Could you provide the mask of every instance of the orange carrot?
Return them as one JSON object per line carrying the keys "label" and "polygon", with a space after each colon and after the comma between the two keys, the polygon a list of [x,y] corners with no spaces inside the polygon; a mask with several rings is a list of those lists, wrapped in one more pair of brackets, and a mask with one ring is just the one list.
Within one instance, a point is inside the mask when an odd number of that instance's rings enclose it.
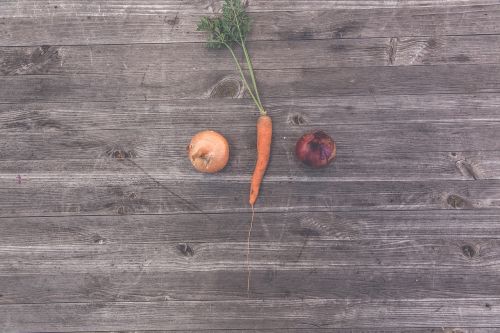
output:
{"label": "orange carrot", "polygon": [[[247,262],[248,276],[247,293],[249,297],[250,283],[250,238],[255,214],[254,205],[258,197],[261,184],[269,162],[272,137],[272,123],[271,119],[267,114],[261,102],[251,59],[246,46],[246,37],[250,29],[250,24],[251,20],[246,12],[244,3],[240,0],[224,0],[222,8],[223,15],[216,17],[202,17],[198,25],[198,31],[205,31],[209,33],[208,44],[208,48],[218,48],[225,47],[229,50],[239,72],[241,79],[246,90],[256,105],[260,113],[260,116],[257,122],[257,162],[252,176],[249,200],[252,210],[252,216],[248,233],[247,248]],[[241,46],[251,81],[249,82],[232,47]]]}
{"label": "orange carrot", "polygon": [[250,298],[250,278],[251,274],[250,263],[250,240],[254,217],[254,205],[258,197],[260,186],[267,168],[270,157],[271,144],[272,138],[272,122],[270,117],[262,113],[257,122],[257,159],[255,168],[252,176],[249,200],[252,210],[252,214],[247,240],[247,294]]}
{"label": "orange carrot", "polygon": [[257,160],[254,172],[252,176],[250,193],[249,202],[251,206],[254,206],[258,196],[261,183],[265,174],[270,157],[271,144],[272,136],[272,122],[270,117],[266,115],[261,115],[257,122]]}

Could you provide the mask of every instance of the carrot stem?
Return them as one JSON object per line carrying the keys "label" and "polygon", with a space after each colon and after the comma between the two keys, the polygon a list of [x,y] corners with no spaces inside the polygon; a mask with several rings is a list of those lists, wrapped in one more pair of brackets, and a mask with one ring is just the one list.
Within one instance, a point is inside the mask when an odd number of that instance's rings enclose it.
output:
{"label": "carrot stem", "polygon": [[247,90],[248,90],[251,97],[258,108],[260,113],[265,116],[266,112],[263,107],[259,100],[256,97],[256,96],[249,85],[247,80],[244,74],[241,66],[234,52],[230,46],[228,44],[224,43],[224,44],[229,50],[236,64],[238,70],[242,79],[244,85]]}
{"label": "carrot stem", "polygon": [[[235,5],[232,1],[228,1],[227,3],[231,9],[234,14],[233,18],[235,18],[233,22],[237,28],[240,39],[240,42],[236,42],[241,46],[246,60],[252,83],[253,87],[253,99],[259,110],[261,115],[266,115],[266,112],[262,105],[256,82],[255,76],[252,63],[247,49],[245,43],[245,37],[242,32],[240,25],[237,19],[238,15]],[[227,48],[228,47],[233,55],[233,57],[237,63],[238,68],[239,66],[240,73],[242,73],[241,67],[238,62],[235,56],[233,51],[226,42],[225,44]],[[245,79],[245,81],[246,85],[250,91],[248,83]]]}
{"label": "carrot stem", "polygon": [[257,86],[252,62],[245,44],[243,40],[241,45],[247,62],[248,68],[254,89],[256,97],[261,107],[261,108],[258,109],[261,111],[261,115],[266,115],[266,112],[262,106]]}

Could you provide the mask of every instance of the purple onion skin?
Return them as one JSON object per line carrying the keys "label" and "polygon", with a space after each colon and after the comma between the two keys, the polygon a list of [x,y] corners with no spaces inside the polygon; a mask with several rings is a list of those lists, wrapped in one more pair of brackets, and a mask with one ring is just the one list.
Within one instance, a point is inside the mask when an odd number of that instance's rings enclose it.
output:
{"label": "purple onion skin", "polygon": [[314,132],[304,134],[297,142],[295,151],[297,158],[305,164],[313,168],[322,168],[327,166],[336,156],[336,145],[332,138],[323,131],[319,130]]}

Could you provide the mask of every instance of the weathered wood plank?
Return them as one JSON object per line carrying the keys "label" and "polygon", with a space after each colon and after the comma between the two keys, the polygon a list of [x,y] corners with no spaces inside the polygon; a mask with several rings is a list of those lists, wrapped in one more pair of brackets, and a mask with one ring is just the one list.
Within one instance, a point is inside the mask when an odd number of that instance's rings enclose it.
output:
{"label": "weathered wood plank", "polygon": [[[396,269],[437,268],[484,268],[485,272],[498,273],[500,246],[499,238],[473,239],[458,239],[452,235],[445,235],[441,238],[429,239],[412,239],[326,240],[317,239],[311,232],[303,230],[300,241],[276,242],[263,242],[254,238],[250,241],[250,266],[256,269],[271,269],[277,265],[284,270],[334,269],[354,266],[380,267]],[[96,242],[92,245],[75,245],[69,244],[54,246],[50,244],[38,246],[0,246],[0,266],[4,276],[15,276],[19,274],[30,274],[58,272],[71,273],[98,273],[103,271],[117,273],[131,270],[135,272],[146,271],[167,271],[191,272],[225,270],[246,272],[247,244],[245,235],[237,242],[196,243],[192,242],[182,243],[170,242],[147,244],[106,244],[106,240]],[[236,222],[248,228],[249,216],[240,213],[241,217]]]}
{"label": "weathered wood plank", "polygon": [[[262,97],[321,97],[346,96],[373,96],[373,102],[376,107],[376,96],[383,95],[465,94],[489,93],[500,92],[500,65],[443,65],[436,66],[361,67],[357,68],[290,69],[284,70],[260,70],[256,71]],[[0,90],[0,98],[3,103],[22,103],[40,101],[59,102],[110,101],[125,101],[181,99],[234,98],[243,95],[243,87],[235,71],[196,71],[184,72],[158,71],[151,69],[144,73],[128,74],[83,74],[0,76],[0,83],[4,89]]]}
{"label": "weathered wood plank", "polygon": [[[192,12],[212,14],[221,10],[222,0],[211,1],[207,0],[200,1],[196,0],[166,0],[162,1],[156,0],[146,2],[135,0],[120,0],[94,1],[90,2],[83,0],[53,0],[49,1],[31,0],[3,0],[0,4],[0,12],[3,17],[28,17],[74,15],[95,15],[156,14],[175,12],[188,13]],[[246,2],[248,12],[270,11],[319,10],[337,9],[356,9],[426,7],[446,7],[497,4],[490,0],[449,0],[445,2],[441,0],[333,0],[312,0],[277,1],[254,0]]]}
{"label": "weathered wood plank", "polygon": [[[254,59],[253,64],[256,69],[313,68],[324,67],[356,67],[394,65],[481,64],[500,63],[500,49],[494,46],[500,44],[500,35],[456,36],[410,38],[404,37],[390,40],[389,38],[316,40],[264,41],[251,42],[249,46]],[[234,70],[233,58],[227,56],[226,50],[209,50],[201,43],[173,43],[171,44],[119,45],[16,47],[0,47],[0,75],[84,73],[89,74],[114,73],[144,73],[151,69],[162,71],[173,71],[183,69],[190,71],[209,68],[215,70]],[[238,48],[237,53],[241,56]]]}
{"label": "weathered wood plank", "polygon": [[[491,5],[473,5],[457,6],[381,8],[368,10],[364,9],[345,9],[337,10],[264,12],[252,14],[253,30],[250,40],[322,39],[343,38],[415,36],[493,34],[500,33],[498,22],[500,18],[500,5],[496,3]],[[33,17],[3,17],[0,26],[0,46],[69,45],[186,42],[198,42],[205,41],[205,35],[196,31],[196,25],[201,15],[180,11],[151,14],[104,14],[73,11],[64,15],[48,15],[42,11]]]}
{"label": "weathered wood plank", "polygon": [[[275,151],[272,156],[273,161],[266,175],[266,180],[272,182],[287,181],[310,182],[325,181],[400,181],[500,179],[500,151],[467,152],[395,153],[359,152],[340,157],[326,170],[313,170],[303,165],[291,155],[283,151]],[[158,157],[153,159],[137,158],[133,160],[139,167],[106,158],[72,159],[60,158],[37,160],[32,159],[22,160],[0,161],[0,187],[12,187],[15,183],[36,185],[63,181],[69,184],[88,183],[97,183],[110,176],[109,184],[143,177],[145,173],[158,180],[178,179],[189,182],[198,181],[224,182],[229,181],[247,181],[255,161],[255,155],[245,149],[243,152],[233,151],[230,163],[216,178],[193,172],[184,153]],[[121,155],[125,151],[117,149],[109,154]]]}
{"label": "weathered wood plank", "polygon": [[[447,299],[451,302],[457,297],[462,298],[477,299],[499,294],[498,268],[466,267],[461,266],[428,268],[424,267],[413,268],[377,267],[357,265],[332,268],[328,269],[319,268],[281,269],[288,264],[284,262],[267,269],[251,270],[251,298],[267,300],[317,298],[362,299],[368,301],[388,299],[419,299],[438,298]],[[141,302],[211,300],[247,300],[247,272],[243,269],[238,270],[188,271],[172,269],[127,268],[125,272],[109,272],[98,259],[93,263],[102,267],[100,272],[71,273],[59,265],[50,272],[45,272],[45,266],[41,264],[41,272],[37,274],[0,275],[0,285],[2,289],[0,304],[31,304],[69,302],[111,302],[122,301]],[[49,253],[47,260],[51,258]]]}
{"label": "weathered wood plank", "polygon": [[[439,211],[389,211],[321,212],[303,212],[259,213],[252,232],[253,241],[275,243],[300,243],[309,237],[308,241],[383,240],[387,241],[438,240],[450,238],[458,240],[468,240],[473,243],[482,238],[500,238],[499,223],[500,210],[477,210],[473,211],[461,210],[441,210]],[[97,245],[144,244],[163,244],[168,242],[178,244],[232,242],[240,242],[246,239],[248,226],[247,216],[239,213],[213,214],[193,214],[152,215],[44,217],[0,218],[1,232],[0,243],[5,247],[54,246],[72,245],[91,248]]]}
{"label": "weathered wood plank", "polygon": [[[253,103],[247,99],[226,99],[213,98],[205,100],[187,100],[107,102],[57,103],[32,103],[0,104],[0,130],[3,134],[11,132],[22,132],[26,134],[58,130],[64,131],[79,130],[129,129],[145,128],[152,129],[171,129],[189,125],[193,128],[214,127],[223,119],[232,124],[254,124],[257,111]],[[445,95],[428,94],[424,95],[363,96],[318,97],[314,98],[268,98],[265,103],[266,107],[272,114],[276,128],[288,127],[293,128],[299,127],[303,130],[312,127],[351,124],[404,124],[408,123],[485,121],[496,122],[500,120],[500,94],[454,95]]]}
{"label": "weathered wood plank", "polygon": [[62,303],[31,305],[8,305],[0,306],[0,316],[6,319],[3,326],[5,330],[42,331],[93,330],[154,329],[245,329],[296,328],[307,329],[311,327],[336,328],[351,327],[366,328],[383,327],[401,328],[414,327],[491,327],[500,326],[500,307],[494,306],[488,307],[484,304],[496,304],[500,301],[496,298],[485,298],[480,300],[458,299],[453,301],[437,299],[417,300],[409,299],[393,301],[387,300],[369,302],[355,299],[347,300],[278,300],[262,301],[258,300],[238,301],[200,301],[185,302],[177,301],[138,303],[119,302],[115,303]]}
{"label": "weathered wood plank", "polygon": [[[16,184],[0,189],[0,216],[39,216],[157,214],[198,212],[203,213],[248,212],[248,181],[218,182],[211,181],[157,180],[149,176],[133,179],[123,179],[120,175],[117,182],[112,183],[113,176],[86,181],[78,180],[74,183],[53,181],[34,184]],[[460,181],[428,181],[416,182],[398,181],[394,182],[386,181],[368,182],[364,181],[340,182],[322,180],[316,182],[264,181],[258,205],[259,211],[316,211],[387,210],[458,209],[491,209],[500,207],[500,182],[496,180]],[[247,216],[241,216],[247,220]]]}
{"label": "weathered wood plank", "polygon": [[[195,130],[180,126],[176,128],[158,129],[144,129],[84,131],[50,129],[44,132],[37,132],[28,134],[20,132],[3,134],[4,146],[0,153],[0,160],[47,159],[88,159],[133,158],[172,158],[172,168],[179,164],[185,171],[190,165],[185,152],[192,135],[206,127],[223,132],[239,157],[244,157],[245,161],[251,161],[255,154],[255,127],[250,123],[244,126],[234,126],[230,129],[220,124],[216,126],[204,126]],[[379,123],[373,124],[333,125],[322,126],[323,130],[331,134],[336,140],[339,152],[338,159],[360,156],[365,152],[368,156],[378,153],[405,153],[454,152],[456,156],[461,151],[488,150],[498,151],[500,147],[500,122],[486,121],[473,122],[388,124]],[[273,150],[279,155],[286,155],[288,164],[296,164],[293,153],[297,139],[307,130],[315,128],[311,126],[281,128],[277,125],[274,135]],[[243,168],[252,168],[254,165],[244,165]],[[240,165],[241,161],[236,160],[232,162]]]}
{"label": "weathered wood plank", "polygon": [[[315,236],[306,236],[299,242],[261,242],[254,239],[250,244],[250,267],[257,270],[271,270],[277,266],[283,270],[301,270],[308,273],[314,269],[337,270],[354,266],[393,269],[446,269],[456,268],[458,273],[469,268],[483,271],[489,274],[498,274],[499,267],[500,239],[473,239],[461,240],[451,236],[445,236],[441,239],[423,240],[341,240],[331,241],[315,240]],[[238,242],[196,243],[130,244],[104,244],[84,245],[0,246],[0,266],[3,276],[15,276],[23,274],[54,273],[122,273],[130,271],[147,274],[151,272],[192,272],[225,270],[246,273],[247,265],[247,249],[246,236]],[[237,221],[248,226],[248,216]],[[244,285],[247,281],[239,281],[240,285]]]}
{"label": "weathered wood plank", "polygon": [[[0,47],[0,75],[87,73],[143,73],[149,70],[162,71],[172,71],[181,70],[188,71],[207,70],[236,70],[233,60],[226,49],[207,49],[203,43],[171,43],[167,44],[59,46],[23,47]],[[389,62],[388,51],[390,45],[388,38],[374,38],[370,39],[304,40],[278,41],[259,41],[249,43],[255,69],[308,68],[329,67],[380,66],[385,65]],[[495,57],[495,52],[491,50],[491,45],[487,45],[489,52],[481,56],[482,62]],[[237,54],[243,64],[241,52],[238,48]],[[467,54],[467,49],[455,55]]]}

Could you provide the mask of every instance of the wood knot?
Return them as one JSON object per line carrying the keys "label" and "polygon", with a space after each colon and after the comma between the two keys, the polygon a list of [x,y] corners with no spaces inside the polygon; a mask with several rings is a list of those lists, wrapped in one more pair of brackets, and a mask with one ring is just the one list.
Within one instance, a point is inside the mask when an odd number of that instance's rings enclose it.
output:
{"label": "wood knot", "polygon": [[164,20],[168,25],[172,26],[172,28],[178,25],[180,21],[178,14],[178,13],[171,19],[167,19],[167,16],[165,16],[165,20]]}
{"label": "wood knot", "polygon": [[243,94],[244,88],[243,90],[243,85],[240,80],[232,77],[228,77],[223,79],[216,84],[210,93],[210,98],[241,98]]}
{"label": "wood knot", "polygon": [[457,195],[452,194],[447,197],[447,201],[448,205],[454,208],[459,209],[466,208],[471,206],[465,199]]}
{"label": "wood knot", "polygon": [[492,305],[489,303],[485,303],[485,307],[489,310],[493,309],[492,308]]}
{"label": "wood knot", "polygon": [[106,150],[105,154],[109,157],[120,160],[133,158],[137,157],[136,151],[132,150],[128,150],[120,148],[111,148],[107,150]]}
{"label": "wood knot", "polygon": [[182,244],[178,244],[177,247],[176,247],[179,252],[185,256],[194,256],[194,250],[186,243],[180,243]]}
{"label": "wood knot", "polygon": [[473,246],[466,244],[468,245],[463,245],[461,248],[463,255],[468,258],[471,259],[475,256],[476,256],[477,251],[476,250]]}
{"label": "wood knot", "polygon": [[105,243],[106,241],[106,239],[97,234],[94,234],[91,238],[94,243],[97,244],[101,245]]}
{"label": "wood knot", "polygon": [[298,126],[303,125],[307,123],[307,120],[300,114],[293,114],[288,116],[288,123],[294,126]]}

